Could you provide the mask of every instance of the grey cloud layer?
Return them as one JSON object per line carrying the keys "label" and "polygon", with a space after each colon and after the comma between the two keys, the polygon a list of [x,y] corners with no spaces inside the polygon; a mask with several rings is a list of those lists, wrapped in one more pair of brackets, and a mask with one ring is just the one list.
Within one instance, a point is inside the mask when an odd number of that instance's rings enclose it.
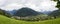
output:
{"label": "grey cloud layer", "polygon": [[[37,11],[40,11],[40,10],[49,10],[49,11],[56,10],[55,5],[57,4],[56,3],[49,0],[2,0],[2,1],[0,1],[1,3],[0,6],[3,9],[7,10],[8,9],[8,10],[10,9],[13,10],[13,9],[19,9],[19,7],[22,7],[23,6],[31,7],[33,9]],[[47,2],[47,4],[45,2]],[[20,6],[22,4],[22,6]],[[2,5],[1,4],[2,4]],[[14,4],[15,4],[15,5]],[[14,6],[13,5],[14,5]],[[1,6],[2,6],[2,7]],[[12,9],[11,8],[12,8]],[[54,8],[54,9],[53,9]]]}

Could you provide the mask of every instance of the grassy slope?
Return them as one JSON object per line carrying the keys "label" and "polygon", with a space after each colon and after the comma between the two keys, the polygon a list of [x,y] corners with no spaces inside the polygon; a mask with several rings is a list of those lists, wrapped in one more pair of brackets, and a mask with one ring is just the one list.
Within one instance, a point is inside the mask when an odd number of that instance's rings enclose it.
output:
{"label": "grassy slope", "polygon": [[33,22],[23,21],[19,20],[21,21],[17,20],[11,19],[4,16],[0,15],[0,24],[60,24],[60,19],[50,20],[38,22]]}

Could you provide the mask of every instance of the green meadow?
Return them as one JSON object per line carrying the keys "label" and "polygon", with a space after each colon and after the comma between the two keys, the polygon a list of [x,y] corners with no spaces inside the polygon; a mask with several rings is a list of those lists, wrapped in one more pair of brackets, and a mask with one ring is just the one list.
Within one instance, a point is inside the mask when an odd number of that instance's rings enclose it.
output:
{"label": "green meadow", "polygon": [[27,21],[17,20],[6,17],[2,15],[0,15],[0,24],[60,24],[60,18],[51,20],[39,21],[32,22],[30,21],[31,22]]}

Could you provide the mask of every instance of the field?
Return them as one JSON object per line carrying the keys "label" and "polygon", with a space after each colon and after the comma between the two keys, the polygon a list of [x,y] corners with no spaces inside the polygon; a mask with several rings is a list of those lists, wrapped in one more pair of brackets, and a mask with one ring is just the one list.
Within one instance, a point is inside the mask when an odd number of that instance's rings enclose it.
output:
{"label": "field", "polygon": [[11,19],[2,15],[0,15],[0,24],[60,24],[60,18],[52,20],[41,21],[31,22],[32,21],[28,22],[30,21],[25,21],[19,20]]}

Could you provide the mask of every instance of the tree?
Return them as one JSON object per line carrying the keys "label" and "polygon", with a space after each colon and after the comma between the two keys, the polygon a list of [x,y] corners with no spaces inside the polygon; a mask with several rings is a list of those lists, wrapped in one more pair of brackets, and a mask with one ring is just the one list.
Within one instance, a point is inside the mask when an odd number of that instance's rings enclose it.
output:
{"label": "tree", "polygon": [[50,15],[54,16],[55,19],[57,15],[59,18],[60,14],[60,2],[59,0],[54,0],[52,1],[57,1],[57,3],[56,7],[59,8],[59,10],[54,11],[49,15],[52,16]]}
{"label": "tree", "polygon": [[60,11],[60,0],[54,0],[52,1],[57,1],[57,3],[56,7],[59,8]]}

